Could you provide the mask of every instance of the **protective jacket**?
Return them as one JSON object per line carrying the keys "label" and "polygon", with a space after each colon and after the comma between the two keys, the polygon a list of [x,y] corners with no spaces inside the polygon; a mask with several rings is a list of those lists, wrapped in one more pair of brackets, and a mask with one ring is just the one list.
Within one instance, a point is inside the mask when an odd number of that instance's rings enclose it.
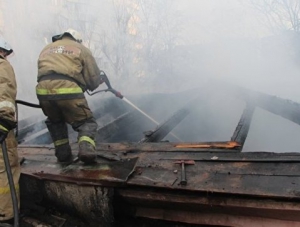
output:
{"label": "protective jacket", "polygon": [[38,84],[36,88],[37,97],[41,100],[66,99],[83,98],[83,92],[87,90],[95,90],[102,82],[100,71],[90,50],[81,44],[68,37],[63,37],[63,39],[54,42],[46,46],[41,53],[38,60]]}
{"label": "protective jacket", "polygon": [[14,128],[16,124],[15,113],[15,103],[17,87],[15,77],[14,71],[12,67],[8,61],[0,56],[0,129],[7,131],[8,131]]}
{"label": "protective jacket", "polygon": [[[8,61],[0,56],[0,130],[8,131],[14,128],[16,124],[15,113],[15,103],[17,87],[14,72],[12,67]],[[0,152],[0,220],[7,220],[13,218],[13,209],[10,191],[2,153],[2,149]],[[18,160],[17,147],[17,142],[14,135],[14,131],[10,131],[6,139],[7,150],[14,181],[17,192],[19,188],[18,184],[20,173],[20,168]],[[16,194],[19,196],[19,193]]]}

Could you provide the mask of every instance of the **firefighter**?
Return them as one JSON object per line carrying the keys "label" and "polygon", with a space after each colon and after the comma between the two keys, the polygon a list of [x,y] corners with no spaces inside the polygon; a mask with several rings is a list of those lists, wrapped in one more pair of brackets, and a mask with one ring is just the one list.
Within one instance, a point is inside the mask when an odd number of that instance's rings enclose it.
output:
{"label": "firefighter", "polygon": [[55,147],[55,154],[59,162],[68,162],[72,160],[72,153],[68,138],[67,123],[71,125],[74,130],[78,132],[78,141],[79,147],[78,158],[85,163],[92,163],[96,161],[95,140],[95,136],[97,128],[97,124],[83,93],[88,90],[93,91],[102,83],[101,71],[98,67],[90,50],[83,45],[81,35],[77,30],[69,29],[61,34],[52,37],[52,43],[48,44],[41,52],[38,59],[38,83],[36,87],[36,93],[43,111],[47,118],[45,122],[49,131]]}
{"label": "firefighter", "polygon": [[[15,101],[16,97],[17,89],[16,81],[14,71],[11,65],[7,60],[6,57],[12,53],[13,51],[10,45],[2,38],[0,38],[0,144],[5,140],[12,173],[15,186],[17,193],[18,201],[19,199],[19,189],[18,185],[20,174],[20,167],[18,159],[17,148],[17,142],[13,130],[16,126],[15,109]],[[13,207],[11,194],[4,163],[2,150],[0,153],[0,223],[7,223],[12,220],[14,216],[13,211]]]}

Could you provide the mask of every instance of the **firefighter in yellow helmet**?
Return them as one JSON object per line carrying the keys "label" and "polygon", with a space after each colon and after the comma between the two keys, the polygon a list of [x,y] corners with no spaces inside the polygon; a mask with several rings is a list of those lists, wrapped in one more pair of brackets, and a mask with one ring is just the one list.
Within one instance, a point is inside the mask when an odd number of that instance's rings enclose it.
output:
{"label": "firefighter in yellow helmet", "polygon": [[101,73],[90,50],[81,44],[82,40],[80,33],[71,28],[60,35],[52,36],[52,43],[48,44],[40,53],[38,61],[38,83],[36,87],[36,93],[43,111],[47,117],[46,124],[53,141],[55,148],[55,154],[59,162],[66,162],[71,161],[72,155],[71,149],[69,144],[67,127],[66,123],[70,124],[74,130],[78,132],[78,137],[79,149],[78,156],[80,160],[86,163],[92,163],[96,161],[95,141],[94,141],[97,128],[97,124],[83,93],[88,90],[93,91],[103,82],[101,78]]}
{"label": "firefighter in yellow helmet", "polygon": [[[16,190],[17,192],[17,197],[19,197],[19,189],[18,185],[20,174],[20,166],[18,161],[17,146],[17,142],[13,130],[16,126],[15,111],[15,103],[17,88],[14,71],[11,65],[7,60],[6,57],[12,53],[13,51],[9,44],[2,38],[0,38],[0,144],[5,140],[7,147],[7,152],[9,157],[10,165]],[[11,195],[3,158],[3,154],[1,150],[0,155],[0,225],[7,222],[14,217],[12,199]]]}

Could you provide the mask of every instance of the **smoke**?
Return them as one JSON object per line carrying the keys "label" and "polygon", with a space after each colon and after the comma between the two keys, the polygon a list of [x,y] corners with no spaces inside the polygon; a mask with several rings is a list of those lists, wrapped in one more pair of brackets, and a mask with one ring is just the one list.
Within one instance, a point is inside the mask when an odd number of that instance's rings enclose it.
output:
{"label": "smoke", "polygon": [[[121,91],[126,97],[131,98],[150,112],[161,123],[190,100],[194,99],[191,89],[202,90],[201,95],[205,97],[205,104],[196,101],[194,111],[176,127],[175,132],[186,141],[195,142],[229,140],[234,130],[245,105],[238,97],[230,97],[221,91],[222,85],[232,84],[299,102],[300,102],[299,78],[299,36],[297,31],[280,27],[274,32],[275,23],[270,27],[268,16],[262,13],[251,0],[188,0],[155,0],[151,1],[141,0],[89,0],[68,1],[44,0],[40,1],[27,0],[23,1],[0,1],[2,15],[1,33],[13,47],[15,54],[9,59],[14,67],[18,84],[18,99],[38,103],[35,92],[38,56],[44,45],[51,40],[51,36],[58,34],[71,27],[80,31],[83,35],[85,40],[84,44],[91,49],[99,65],[108,75],[114,88]],[[256,108],[244,150],[293,151],[297,151],[299,146],[300,126],[260,109]],[[135,97],[150,93],[177,94],[167,102],[154,101],[146,103]],[[42,115],[41,110],[19,107],[19,119],[24,119],[32,115]],[[87,97],[95,110],[101,104],[101,100],[112,94],[103,93],[92,97]],[[207,88],[210,95],[205,94]]]}

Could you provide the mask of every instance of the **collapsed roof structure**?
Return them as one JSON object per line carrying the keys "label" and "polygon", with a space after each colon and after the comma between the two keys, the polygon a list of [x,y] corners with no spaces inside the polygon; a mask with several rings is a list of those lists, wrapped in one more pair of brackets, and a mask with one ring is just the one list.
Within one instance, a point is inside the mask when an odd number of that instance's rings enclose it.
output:
{"label": "collapsed roof structure", "polygon": [[[139,99],[130,98],[147,113],[152,112],[156,105],[160,106],[160,111],[165,118],[167,113],[171,113],[167,119],[155,127],[156,120],[140,112],[138,107],[132,108],[133,103],[126,99],[131,105],[121,100],[111,98],[103,100],[96,107],[94,113],[99,125],[97,137],[97,151],[98,161],[96,165],[84,165],[75,158],[73,163],[61,164],[56,162],[51,139],[45,126],[43,120],[29,124],[29,119],[20,122],[18,132],[19,154],[22,159],[21,194],[21,205],[28,209],[37,210],[42,206],[53,206],[58,209],[82,218],[91,226],[112,226],[114,221],[120,218],[138,217],[182,223],[210,226],[300,226],[300,188],[300,153],[242,152],[251,124],[255,108],[259,107],[300,125],[300,104],[277,97],[228,85],[219,95],[233,96],[243,100],[244,108],[228,141],[190,142],[184,135],[194,133],[196,139],[202,136],[193,128],[203,127],[196,119],[202,117],[200,113],[207,108],[207,98],[215,95],[216,88],[198,89],[176,94],[158,94],[146,95]],[[70,130],[73,154],[77,153],[76,134]],[[194,98],[187,102],[186,96]],[[205,133],[210,130],[204,127]]]}

